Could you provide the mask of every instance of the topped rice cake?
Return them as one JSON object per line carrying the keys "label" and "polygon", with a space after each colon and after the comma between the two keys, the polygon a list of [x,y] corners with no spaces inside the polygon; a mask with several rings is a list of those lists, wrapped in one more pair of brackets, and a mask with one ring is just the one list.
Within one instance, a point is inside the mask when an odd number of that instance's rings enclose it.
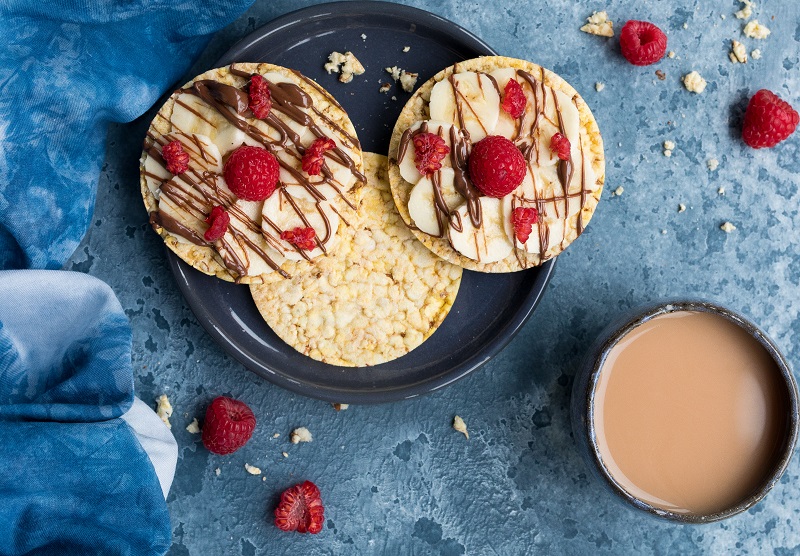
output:
{"label": "topped rice cake", "polygon": [[429,249],[445,260],[471,270],[494,273],[513,272],[536,266],[558,255],[582,233],[591,218],[603,190],[605,165],[602,139],[592,113],[580,95],[558,75],[531,62],[499,56],[488,56],[460,62],[442,71],[420,87],[406,104],[395,126],[389,149],[389,175],[393,196],[403,220]]}
{"label": "topped rice cake", "polygon": [[365,181],[361,149],[352,124],[342,107],[321,87],[298,72],[268,63],[238,63],[205,72],[173,93],[150,124],[140,163],[141,190],[152,225],[172,251],[198,270],[223,279],[243,283],[260,283],[290,277],[285,269],[292,260],[309,267],[312,260],[335,252],[342,230],[355,221],[360,192]]}

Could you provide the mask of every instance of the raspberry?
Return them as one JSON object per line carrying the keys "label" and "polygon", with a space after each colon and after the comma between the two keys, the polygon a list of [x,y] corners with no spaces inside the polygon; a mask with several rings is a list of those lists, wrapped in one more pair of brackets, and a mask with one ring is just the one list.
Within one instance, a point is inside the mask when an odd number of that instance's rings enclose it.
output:
{"label": "raspberry", "polygon": [[313,250],[316,246],[314,239],[316,235],[314,228],[310,227],[303,228],[297,227],[292,230],[283,231],[280,236],[281,239],[294,245],[300,249],[309,251]]}
{"label": "raspberry", "polygon": [[248,92],[249,98],[249,107],[255,117],[262,120],[268,117],[271,107],[271,95],[267,81],[259,74],[255,74],[251,76]]}
{"label": "raspberry", "polygon": [[747,145],[754,148],[773,147],[790,136],[794,131],[800,119],[797,112],[786,102],[782,100],[769,90],[761,89],[750,99],[745,115],[742,133],[742,138]]}
{"label": "raspberry", "polygon": [[550,144],[550,149],[554,154],[555,152],[560,160],[570,160],[570,155],[571,145],[569,140],[565,136],[560,133],[556,133],[551,137]]}
{"label": "raspberry", "polygon": [[238,197],[247,201],[261,201],[271,196],[275,189],[279,178],[279,164],[275,156],[263,148],[243,145],[232,152],[225,163],[223,173],[229,189]]}
{"label": "raspberry", "polygon": [[278,506],[275,510],[275,526],[284,531],[293,531],[316,534],[321,531],[324,521],[324,509],[319,488],[312,481],[306,481],[287,489],[283,492]]}
{"label": "raspberry", "polygon": [[469,175],[475,186],[486,196],[500,198],[510,193],[520,185],[526,173],[526,163],[521,153],[511,141],[501,136],[487,136],[474,145],[468,161]]}
{"label": "raspberry", "polygon": [[206,218],[205,222],[210,225],[204,234],[204,239],[210,243],[222,238],[227,230],[230,221],[230,217],[227,211],[221,206],[214,206],[208,217]]}
{"label": "raspberry", "polygon": [[246,444],[250,438],[256,425],[256,419],[250,408],[244,402],[221,396],[213,400],[207,409],[202,430],[202,441],[206,448],[213,453],[221,455],[231,454]]}
{"label": "raspberry", "polygon": [[168,143],[162,147],[162,156],[166,163],[166,167],[167,171],[175,175],[183,173],[187,171],[190,158],[189,154],[185,152],[180,141],[175,140]]}
{"label": "raspberry", "polygon": [[629,20],[623,27],[620,33],[620,45],[623,56],[632,64],[639,66],[649,65],[658,61],[664,56],[667,46],[667,37],[658,27],[651,23],[643,21]]}
{"label": "raspberry", "polygon": [[512,222],[516,238],[522,244],[526,243],[532,231],[532,225],[538,222],[538,210],[535,208],[516,207],[512,213]]}
{"label": "raspberry", "polygon": [[527,103],[527,99],[521,86],[516,80],[510,78],[504,90],[504,96],[501,105],[502,109],[515,119],[520,117],[524,112]]}
{"label": "raspberry", "polygon": [[320,175],[324,162],[324,153],[329,150],[335,148],[336,144],[331,138],[316,138],[306,150],[301,161],[302,169],[309,175]]}
{"label": "raspberry", "polygon": [[426,132],[415,135],[413,139],[415,154],[415,161],[417,170],[424,175],[428,175],[440,170],[442,166],[441,162],[450,151],[450,147],[446,143],[443,138],[435,134]]}

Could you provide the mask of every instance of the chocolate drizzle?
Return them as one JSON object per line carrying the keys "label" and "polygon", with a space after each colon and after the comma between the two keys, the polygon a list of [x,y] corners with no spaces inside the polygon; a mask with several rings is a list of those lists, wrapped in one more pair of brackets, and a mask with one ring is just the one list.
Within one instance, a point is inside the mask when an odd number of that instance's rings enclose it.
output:
{"label": "chocolate drizzle", "polygon": [[[327,165],[323,165],[321,181],[315,182],[281,158],[280,154],[299,160],[305,151],[298,133],[279,117],[278,113],[307,128],[317,137],[326,137],[325,132],[314,122],[309,109],[343,137],[342,142],[348,146],[360,146],[357,140],[316,108],[311,97],[296,84],[288,82],[274,83],[267,80],[274,107],[265,121],[278,135],[277,141],[246,120],[253,116],[249,109],[249,98],[245,90],[213,80],[199,80],[180,92],[195,95],[215,110],[231,124],[276,156],[282,169],[288,172],[312,197],[325,226],[325,236],[315,238],[318,247],[326,253],[325,244],[335,232],[321,204],[327,200],[318,186],[324,183],[331,186],[352,209],[357,207],[344,195],[343,188]],[[176,206],[199,220],[204,220],[213,206],[221,205],[250,232],[261,235],[266,243],[279,251],[286,246],[279,238],[282,231],[268,218],[262,218],[274,235],[248,216],[236,203],[236,198],[220,189],[212,172],[190,170],[174,179],[167,180],[146,171],[145,176],[161,181],[161,195],[167,198]],[[264,260],[266,264],[285,277],[290,277],[258,244],[243,231],[230,226],[229,233],[212,245],[206,242],[198,232],[161,211],[151,213],[150,221],[153,226],[162,228],[194,244],[215,248],[228,269],[237,275],[237,281],[246,275],[250,266],[248,249]],[[219,162],[206,151],[196,136],[184,133],[191,141],[191,145],[184,144],[194,160],[206,170]],[[356,163],[339,145],[325,153],[328,158],[347,168],[361,183],[367,180]],[[166,165],[157,146],[167,142],[164,138],[148,135],[144,151],[161,166]],[[276,193],[289,203],[304,225],[310,226],[309,220],[292,197],[282,185]],[[212,122],[177,96],[175,102],[213,127]],[[248,79],[253,75],[230,65],[230,74]],[[304,259],[311,260],[307,252],[291,245]],[[332,209],[341,217],[340,213],[331,205]],[[324,92],[325,99],[332,98]]]}

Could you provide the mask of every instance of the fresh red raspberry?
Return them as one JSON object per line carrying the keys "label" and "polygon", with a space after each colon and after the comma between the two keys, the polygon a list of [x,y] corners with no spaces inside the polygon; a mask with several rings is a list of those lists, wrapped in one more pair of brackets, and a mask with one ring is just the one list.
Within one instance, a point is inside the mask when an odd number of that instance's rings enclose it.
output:
{"label": "fresh red raspberry", "polygon": [[309,175],[320,175],[324,162],[324,153],[329,150],[334,149],[336,145],[332,139],[328,138],[316,138],[306,150],[301,161],[302,169]]}
{"label": "fresh red raspberry", "polygon": [[419,172],[424,175],[428,175],[440,170],[442,166],[441,162],[450,151],[450,147],[446,143],[442,137],[432,133],[424,132],[414,136],[413,141],[416,167]]}
{"label": "fresh red raspberry", "polygon": [[202,441],[206,448],[213,453],[220,455],[226,455],[234,452],[246,444],[250,438],[256,425],[256,419],[250,408],[244,402],[221,396],[213,400],[207,409],[202,430]]}
{"label": "fresh red raspberry", "polygon": [[507,84],[504,90],[504,96],[500,107],[514,119],[518,118],[524,113],[527,102],[527,99],[521,86],[515,79],[510,79]]}
{"label": "fresh red raspberry", "polygon": [[316,246],[314,239],[316,235],[314,228],[310,227],[300,228],[302,227],[297,227],[292,230],[283,231],[280,236],[281,239],[290,243],[300,249],[309,251],[313,250]]}
{"label": "fresh red raspberry", "polygon": [[474,145],[468,161],[469,176],[476,187],[486,196],[500,198],[510,193],[520,185],[526,173],[526,163],[521,153],[511,141],[501,136],[487,136]]}
{"label": "fresh red raspberry", "polygon": [[620,34],[620,45],[623,56],[632,64],[642,66],[653,64],[663,58],[667,47],[667,37],[658,27],[651,23],[643,21],[629,20],[622,28]]}
{"label": "fresh red raspberry", "polygon": [[259,147],[243,145],[232,152],[225,163],[223,173],[229,189],[239,198],[249,201],[261,201],[271,196],[275,189],[279,178],[279,164],[275,156],[263,148]]}
{"label": "fresh red raspberry", "polygon": [[796,128],[800,119],[797,112],[786,102],[782,100],[769,90],[761,89],[750,99],[745,115],[742,133],[742,138],[747,145],[754,148],[773,147],[790,136]]}
{"label": "fresh red raspberry", "polygon": [[209,227],[204,234],[204,238],[207,242],[211,243],[223,237],[230,223],[230,217],[227,211],[221,206],[214,206],[208,217],[205,220]]}
{"label": "fresh red raspberry", "polygon": [[536,208],[516,207],[512,213],[512,222],[516,238],[522,244],[526,243],[532,231],[532,225],[538,222],[538,211]]}
{"label": "fresh red raspberry", "polygon": [[268,117],[271,107],[271,95],[268,83],[260,74],[255,74],[251,76],[248,92],[249,98],[249,107],[255,117],[262,120]]}
{"label": "fresh red raspberry", "polygon": [[167,171],[175,175],[183,173],[187,171],[190,158],[189,154],[185,152],[181,142],[177,140],[173,140],[162,147],[162,156],[166,164]]}
{"label": "fresh red raspberry", "polygon": [[306,481],[287,489],[283,492],[278,506],[275,510],[275,526],[284,531],[293,531],[316,534],[322,530],[324,519],[324,509],[319,488],[312,481]]}
{"label": "fresh red raspberry", "polygon": [[557,155],[560,160],[569,160],[571,147],[570,141],[561,133],[556,133],[551,137],[550,144],[550,150]]}

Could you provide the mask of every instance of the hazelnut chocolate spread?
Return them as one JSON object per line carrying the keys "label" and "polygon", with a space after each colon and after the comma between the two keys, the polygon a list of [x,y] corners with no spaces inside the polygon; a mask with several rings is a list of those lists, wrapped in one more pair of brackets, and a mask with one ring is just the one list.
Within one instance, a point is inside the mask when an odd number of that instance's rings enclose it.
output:
{"label": "hazelnut chocolate spread", "polygon": [[[467,201],[467,207],[473,226],[477,228],[482,224],[480,193],[469,178],[467,170],[467,159],[472,146],[465,124],[464,114],[466,109],[477,116],[477,113],[465,95],[459,91],[457,78],[458,66],[456,64],[448,78],[453,89],[455,98],[455,114],[459,126],[450,128],[450,159],[453,172],[455,190]],[[534,110],[525,112],[515,123],[515,129],[511,139],[519,148],[528,165],[531,174],[534,167],[540,166],[539,138],[536,133],[542,118],[547,119],[546,110],[549,88],[544,84],[545,70],[541,67],[539,79],[521,69],[515,72],[532,91]],[[586,174],[583,162],[581,166],[581,188],[579,192],[569,192],[574,172],[574,163],[571,154],[569,159],[557,161],[557,174],[564,196],[524,198],[516,195],[512,198],[512,207],[527,205],[536,207],[540,214],[544,214],[545,204],[554,203],[556,214],[560,216],[559,202],[564,201],[564,220],[568,218],[568,203],[571,198],[580,197],[580,211],[578,217],[577,230],[579,234],[583,231],[583,209],[586,199]],[[462,231],[461,216],[454,210],[450,210],[445,203],[441,186],[441,172],[435,172],[432,177],[435,210],[440,232],[434,237],[444,237],[446,233],[443,223],[448,221],[456,231]],[[413,131],[410,127],[402,133],[398,146],[397,163],[401,163],[408,153],[409,146],[416,135],[428,132],[428,121]],[[541,222],[538,227],[540,254],[542,260],[551,243],[549,228]],[[551,91],[558,122],[550,122],[558,127],[561,134],[567,135],[557,94]],[[499,95],[500,91],[496,79],[491,75],[479,72],[490,79]],[[517,251],[517,258],[522,267],[527,265]],[[479,87],[483,88],[483,79],[478,79]],[[583,158],[583,147],[580,143],[581,158]],[[568,228],[565,224],[563,242]],[[436,132],[441,136],[441,126]],[[537,195],[536,186],[533,194]]]}
{"label": "hazelnut chocolate spread", "polygon": [[[274,112],[278,112],[308,129],[318,138],[327,136],[305,110],[310,108],[330,126],[346,138],[351,146],[358,146],[358,141],[314,107],[312,98],[296,85],[288,82],[276,83],[267,80],[273,103],[271,112],[264,121],[278,132],[279,140],[273,139],[244,119],[251,116],[248,94],[242,89],[213,80],[200,80],[178,92],[196,95],[233,125],[275,155],[282,169],[292,175],[297,181],[315,200],[315,206],[325,226],[324,237],[315,237],[315,242],[323,253],[327,252],[324,245],[335,231],[320,204],[327,198],[317,187],[322,184],[330,185],[352,209],[356,207],[343,193],[331,170],[323,163],[321,183],[312,183],[306,175],[281,159],[278,154],[287,154],[299,160],[305,151],[299,135]],[[162,181],[160,195],[166,197],[176,206],[200,220],[204,220],[214,206],[221,205],[250,232],[261,235],[266,243],[280,251],[280,237],[282,230],[267,217],[263,217],[264,227],[246,214],[236,203],[236,197],[221,189],[216,180],[222,177],[204,167],[202,173],[192,169],[168,180],[148,172],[143,173],[148,177]],[[208,242],[195,230],[162,211],[154,211],[150,217],[151,226],[163,228],[193,244],[212,247],[219,253],[226,267],[234,273],[237,281],[246,275],[250,266],[247,247],[259,257],[271,268],[285,277],[289,277],[265,250],[244,233],[233,226],[228,227],[230,233],[213,243]],[[358,181],[367,181],[354,161],[338,145],[324,155],[350,170]],[[279,183],[277,191],[281,204],[286,200],[305,226],[312,227],[308,219],[284,185]],[[155,162],[165,168],[165,163],[156,145],[164,146],[168,140],[148,134],[149,143],[145,147],[146,154]],[[184,133],[194,144],[194,158],[219,164],[194,135]],[[202,114],[178,98],[174,101],[197,117],[212,125]],[[231,64],[231,74],[249,79],[252,74],[238,70]],[[291,243],[292,248],[304,258],[310,260],[309,254]],[[174,131],[181,132],[174,124]]]}

